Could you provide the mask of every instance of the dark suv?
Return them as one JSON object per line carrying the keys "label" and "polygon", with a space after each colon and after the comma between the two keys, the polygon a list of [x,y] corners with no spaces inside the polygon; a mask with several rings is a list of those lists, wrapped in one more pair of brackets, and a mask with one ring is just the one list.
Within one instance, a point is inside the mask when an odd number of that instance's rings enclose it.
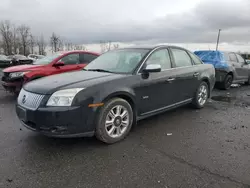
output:
{"label": "dark suv", "polygon": [[229,89],[232,83],[243,83],[250,84],[250,71],[249,66],[245,59],[239,54],[234,52],[216,51],[204,50],[206,51],[195,51],[194,53],[205,63],[214,65],[216,72],[216,81],[219,88],[224,89]]}

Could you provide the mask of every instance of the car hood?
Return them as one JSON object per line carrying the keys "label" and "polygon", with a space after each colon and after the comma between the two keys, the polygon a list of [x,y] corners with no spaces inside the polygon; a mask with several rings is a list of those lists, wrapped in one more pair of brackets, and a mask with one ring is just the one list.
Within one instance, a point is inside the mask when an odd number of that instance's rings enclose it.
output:
{"label": "car hood", "polygon": [[87,71],[75,71],[73,72],[69,72],[50,76],[41,78],[30,82],[24,85],[23,88],[28,91],[35,93],[42,94],[51,94],[58,90],[62,89],[77,88],[86,88],[93,85],[103,83],[107,81],[122,77],[123,75],[108,73],[97,72]]}
{"label": "car hood", "polygon": [[7,73],[13,72],[17,72],[30,71],[39,69],[41,66],[45,66],[43,65],[20,65],[18,66],[14,66],[4,69],[3,72],[9,72]]}

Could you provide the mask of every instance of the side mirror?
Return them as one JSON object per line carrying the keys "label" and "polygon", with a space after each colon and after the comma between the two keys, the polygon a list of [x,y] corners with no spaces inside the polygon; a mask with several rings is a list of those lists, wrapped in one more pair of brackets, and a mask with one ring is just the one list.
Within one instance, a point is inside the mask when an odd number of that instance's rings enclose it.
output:
{"label": "side mirror", "polygon": [[65,65],[64,62],[60,61],[56,63],[52,66],[57,67],[64,66]]}
{"label": "side mirror", "polygon": [[151,65],[147,65],[145,69],[144,68],[143,73],[150,73],[161,72],[161,65],[157,64],[149,64]]}

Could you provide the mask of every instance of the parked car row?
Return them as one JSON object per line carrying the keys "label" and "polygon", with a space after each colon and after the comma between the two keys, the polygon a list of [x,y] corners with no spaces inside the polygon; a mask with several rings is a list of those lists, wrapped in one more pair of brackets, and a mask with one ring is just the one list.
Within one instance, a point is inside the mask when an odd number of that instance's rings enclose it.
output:
{"label": "parked car row", "polygon": [[99,54],[95,53],[92,53],[84,51],[73,51],[71,52],[64,52],[56,53],[52,55],[36,60],[33,64],[14,66],[7,68],[3,70],[2,84],[4,88],[8,91],[13,92],[18,94],[23,85],[28,82],[36,79],[55,74],[76,70],[80,70],[85,66],[91,61],[95,59]]}
{"label": "parked car row", "polygon": [[29,56],[27,57],[23,55],[9,55],[11,56],[0,55],[0,68],[4,68],[12,66],[27,64],[31,64],[38,59],[43,57],[45,56],[42,56],[36,55],[37,58],[32,58]]}
{"label": "parked car row", "polygon": [[223,89],[228,89],[232,83],[249,82],[249,66],[246,61],[237,54],[229,52],[211,51],[197,51],[193,53],[186,49],[174,46],[133,47],[113,50],[101,55],[92,52],[80,51],[57,53],[38,60],[31,65],[16,66],[5,69],[2,82],[5,89],[19,93],[16,108],[17,115],[23,125],[29,129],[48,136],[57,137],[70,137],[95,136],[100,140],[109,144],[117,142],[125,138],[129,133],[132,127],[138,121],[183,105],[190,104],[194,107],[199,109],[204,107],[216,83]]}
{"label": "parked car row", "polygon": [[0,68],[4,68],[10,66],[11,58],[10,60],[7,56],[3,55],[0,55]]}

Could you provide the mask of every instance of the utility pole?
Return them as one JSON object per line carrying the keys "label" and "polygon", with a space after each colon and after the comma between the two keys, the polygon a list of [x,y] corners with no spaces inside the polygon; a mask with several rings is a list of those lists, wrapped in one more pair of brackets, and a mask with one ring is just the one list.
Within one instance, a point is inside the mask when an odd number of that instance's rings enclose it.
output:
{"label": "utility pole", "polygon": [[218,50],[218,46],[220,38],[220,35],[221,29],[219,29],[217,40],[216,51]]}

